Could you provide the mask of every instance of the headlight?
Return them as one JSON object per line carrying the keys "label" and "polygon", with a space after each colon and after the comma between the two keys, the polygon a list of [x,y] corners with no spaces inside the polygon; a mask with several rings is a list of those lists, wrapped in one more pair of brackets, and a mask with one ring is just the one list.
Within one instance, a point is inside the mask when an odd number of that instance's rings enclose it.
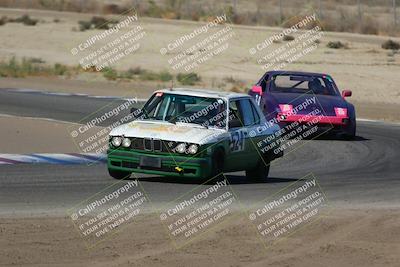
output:
{"label": "headlight", "polygon": [[125,147],[130,147],[131,145],[131,140],[128,138],[124,138],[122,141],[122,146]]}
{"label": "headlight", "polygon": [[178,153],[185,153],[186,149],[186,144],[182,143],[181,143],[177,145],[175,149]]}
{"label": "headlight", "polygon": [[122,137],[116,136],[114,137],[113,137],[111,142],[113,146],[118,147],[121,145],[122,141]]}
{"label": "headlight", "polygon": [[190,154],[196,154],[198,150],[198,146],[194,144],[193,144],[189,146],[188,151]]}

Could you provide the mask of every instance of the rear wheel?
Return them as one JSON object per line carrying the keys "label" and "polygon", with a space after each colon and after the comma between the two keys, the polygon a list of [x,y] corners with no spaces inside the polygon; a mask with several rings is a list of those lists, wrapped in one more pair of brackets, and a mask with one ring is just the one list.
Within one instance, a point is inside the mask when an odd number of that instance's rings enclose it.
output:
{"label": "rear wheel", "polygon": [[246,178],[251,181],[264,181],[268,178],[270,167],[270,160],[267,158],[269,157],[264,157],[264,161],[260,159],[257,165],[254,169],[248,170],[246,170]]}
{"label": "rear wheel", "polygon": [[356,136],[356,121],[357,120],[353,119],[348,127],[347,131],[343,134],[343,139],[348,140],[354,140]]}
{"label": "rear wheel", "polygon": [[129,178],[131,174],[131,172],[123,171],[118,170],[108,169],[109,175],[116,179],[120,180],[122,179]]}

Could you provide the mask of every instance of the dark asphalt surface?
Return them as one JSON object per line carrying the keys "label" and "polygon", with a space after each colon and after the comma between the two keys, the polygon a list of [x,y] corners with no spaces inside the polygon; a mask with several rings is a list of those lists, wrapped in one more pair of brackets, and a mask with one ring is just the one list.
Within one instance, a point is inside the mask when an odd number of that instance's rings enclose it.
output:
{"label": "dark asphalt surface", "polygon": [[[296,180],[310,173],[315,175],[331,206],[347,206],[376,208],[385,207],[400,207],[400,125],[375,122],[358,122],[358,138],[353,141],[330,140],[322,139],[305,141],[301,147],[272,164],[269,181],[264,183],[251,183],[246,180],[243,173],[236,173],[227,175],[230,184],[244,206],[250,205],[272,195]],[[105,164],[87,166],[83,165],[0,165],[0,215],[56,213],[65,214],[66,210],[116,182],[108,176]],[[25,116],[46,117],[69,121],[78,121],[89,112],[107,104],[111,100],[72,96],[46,96],[38,94],[16,93],[0,90],[0,113]],[[196,181],[139,175],[141,184],[156,207],[175,199],[199,185]]]}
{"label": "dark asphalt surface", "polygon": [[[69,95],[59,95],[55,93],[50,93],[29,92],[17,91],[13,89],[0,89],[0,114],[6,114],[20,116],[46,118],[70,122],[85,123],[94,117],[98,116],[110,111],[127,102],[127,100],[123,100],[111,97],[109,98],[99,98],[87,96]],[[122,117],[127,115],[131,107],[140,108],[143,104],[142,100],[136,103],[133,101],[128,109],[122,109],[112,120],[118,120]],[[108,126],[108,120],[105,124],[99,123],[100,126]]]}

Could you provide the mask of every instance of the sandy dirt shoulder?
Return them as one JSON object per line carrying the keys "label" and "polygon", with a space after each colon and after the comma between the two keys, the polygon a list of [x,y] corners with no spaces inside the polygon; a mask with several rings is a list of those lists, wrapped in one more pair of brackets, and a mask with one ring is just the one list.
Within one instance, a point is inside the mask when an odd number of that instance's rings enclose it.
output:
{"label": "sandy dirt shoulder", "polygon": [[2,235],[0,242],[0,265],[37,266],[49,265],[66,266],[208,266],[376,266],[399,266],[400,262],[400,230],[397,223],[400,218],[400,209],[384,210],[335,208],[329,215],[307,226],[289,237],[266,249],[261,243],[253,225],[244,217],[217,227],[190,244],[178,250],[174,247],[162,226],[157,214],[148,214],[138,218],[124,229],[96,247],[88,251],[70,219],[57,217],[23,218],[0,218],[0,228]]}

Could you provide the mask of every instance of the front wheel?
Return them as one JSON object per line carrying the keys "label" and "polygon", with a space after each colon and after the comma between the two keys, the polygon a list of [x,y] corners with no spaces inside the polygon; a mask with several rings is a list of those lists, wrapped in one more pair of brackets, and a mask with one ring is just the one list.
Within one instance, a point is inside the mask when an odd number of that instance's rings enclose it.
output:
{"label": "front wheel", "polygon": [[131,172],[123,171],[118,170],[108,169],[109,175],[114,178],[120,180],[127,178],[129,178],[131,174]]}
{"label": "front wheel", "polygon": [[264,158],[264,160],[260,160],[255,168],[250,170],[246,170],[246,178],[250,180],[251,181],[263,181],[267,179],[269,174],[270,166],[270,160]]}

